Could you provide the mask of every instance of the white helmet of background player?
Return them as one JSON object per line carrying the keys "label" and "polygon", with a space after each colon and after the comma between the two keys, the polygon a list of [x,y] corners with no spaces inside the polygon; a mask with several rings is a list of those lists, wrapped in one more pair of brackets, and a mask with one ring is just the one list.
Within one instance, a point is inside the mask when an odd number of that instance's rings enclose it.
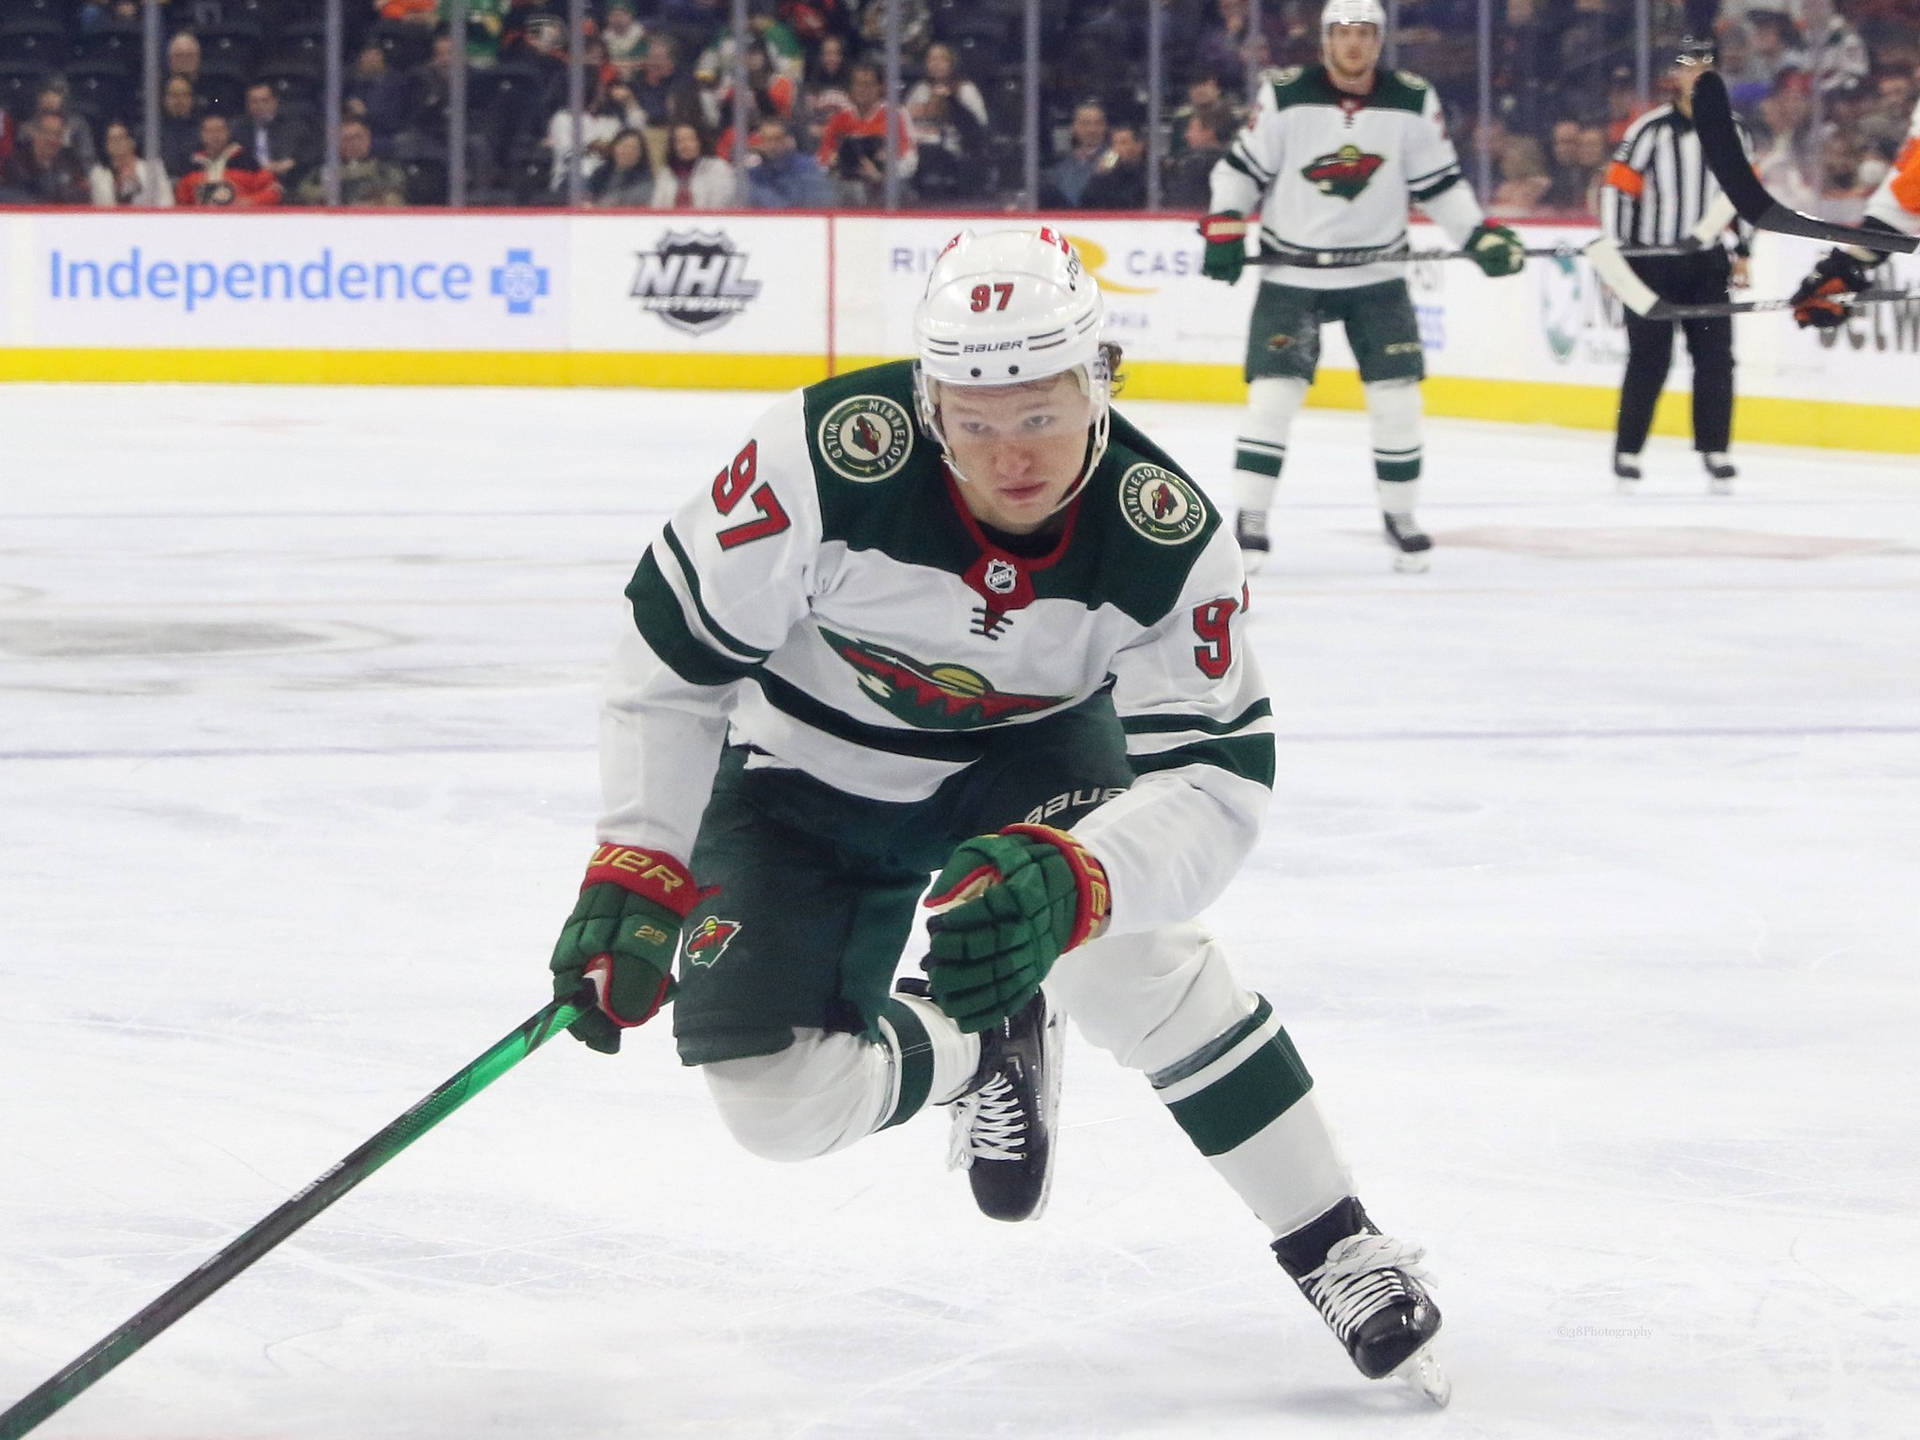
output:
{"label": "white helmet of background player", "polygon": [[1109,441],[1111,375],[1100,337],[1105,305],[1098,286],[1065,236],[1050,228],[977,233],[967,230],[954,237],[936,259],[914,318],[917,408],[921,425],[941,447],[948,467],[964,482],[940,423],[939,394],[943,386],[974,387],[1017,385],[1071,372],[1091,404],[1088,450],[1081,475],[1061,499],[1062,508],[1077,495],[1100,462]]}
{"label": "white helmet of background player", "polygon": [[1333,25],[1340,24],[1373,24],[1384,42],[1387,29],[1387,19],[1385,11],[1379,0],[1327,0],[1320,17],[1320,34],[1324,46]]}

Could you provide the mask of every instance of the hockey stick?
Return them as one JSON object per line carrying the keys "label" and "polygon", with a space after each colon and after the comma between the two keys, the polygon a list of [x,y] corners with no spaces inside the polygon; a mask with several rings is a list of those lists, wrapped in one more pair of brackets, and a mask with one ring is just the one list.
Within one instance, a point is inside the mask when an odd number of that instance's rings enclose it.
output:
{"label": "hockey stick", "polygon": [[[1595,271],[1631,312],[1650,321],[1668,321],[1726,316],[1791,309],[1797,302],[1792,298],[1686,304],[1665,301],[1626,264],[1625,254],[1610,240],[1604,238],[1592,243],[1585,252]],[[1884,303],[1920,298],[1920,291],[1893,289],[1873,289],[1836,298],[1840,303],[1850,306]]]}
{"label": "hockey stick", "polygon": [[482,1089],[592,1007],[593,991],[584,987],[571,998],[551,1002],[307,1186],[91,1348],[0,1414],[0,1440],[19,1440],[362,1181]]}
{"label": "hockey stick", "polygon": [[1738,136],[1725,81],[1711,69],[1698,77],[1692,96],[1693,121],[1704,157],[1723,191],[1732,200],[1741,218],[1759,229],[1884,252],[1912,253],[1920,247],[1920,237],[1823,221],[1784,206],[1769,193],[1755,172]]}
{"label": "hockey stick", "polygon": [[[1448,261],[1473,259],[1471,252],[1464,250],[1412,250],[1404,246],[1347,249],[1263,251],[1253,262],[1262,266],[1309,268],[1346,268],[1384,262],[1403,262]],[[1561,242],[1552,246],[1525,247],[1521,253],[1530,258],[1572,259],[1582,253],[1582,247],[1571,242]],[[1673,256],[1699,252],[1699,245],[1676,244],[1633,247],[1622,253],[1634,257]]]}

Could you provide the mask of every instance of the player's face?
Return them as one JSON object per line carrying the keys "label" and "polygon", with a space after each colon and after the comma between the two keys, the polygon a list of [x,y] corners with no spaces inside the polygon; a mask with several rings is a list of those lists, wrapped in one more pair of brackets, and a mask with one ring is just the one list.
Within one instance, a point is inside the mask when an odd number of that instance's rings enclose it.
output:
{"label": "player's face", "polygon": [[1330,26],[1326,39],[1327,65],[1338,74],[1357,77],[1375,69],[1381,50],[1381,38],[1378,28],[1371,24],[1341,24]]}
{"label": "player's face", "polygon": [[1081,475],[1093,405],[1071,374],[1058,376],[1048,385],[940,388],[940,423],[957,469],[966,477],[959,490],[972,514],[986,525],[1013,534],[1031,533],[1042,526]]}

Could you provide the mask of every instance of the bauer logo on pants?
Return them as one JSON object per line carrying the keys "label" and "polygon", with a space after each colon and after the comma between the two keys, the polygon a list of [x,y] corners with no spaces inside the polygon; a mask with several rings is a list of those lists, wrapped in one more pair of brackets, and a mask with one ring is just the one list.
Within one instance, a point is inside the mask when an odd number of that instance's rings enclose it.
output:
{"label": "bauer logo on pants", "polygon": [[1188,481],[1164,468],[1144,461],[1131,467],[1120,480],[1119,495],[1122,511],[1129,525],[1146,539],[1162,545],[1180,544],[1194,536],[1205,524],[1205,507],[1199,496]]}
{"label": "bauer logo on pants", "polygon": [[731,941],[741,929],[741,924],[709,915],[698,927],[688,932],[685,944],[685,957],[688,963],[709,968],[718,961]]}

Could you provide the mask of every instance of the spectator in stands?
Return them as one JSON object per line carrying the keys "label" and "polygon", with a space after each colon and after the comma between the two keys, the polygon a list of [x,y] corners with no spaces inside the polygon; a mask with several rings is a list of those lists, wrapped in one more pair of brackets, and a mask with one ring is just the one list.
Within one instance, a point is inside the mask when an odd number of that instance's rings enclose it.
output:
{"label": "spectator in stands", "polygon": [[199,78],[202,59],[202,48],[193,32],[183,30],[173,36],[167,48],[168,73],[170,77],[182,77],[195,89],[199,89]]}
{"label": "spectator in stands", "polygon": [[[797,88],[793,81],[773,68],[770,54],[764,42],[756,36],[749,41],[744,53],[748,93],[748,133],[750,141],[761,119],[770,116],[787,119],[792,116],[797,100]],[[716,93],[716,108],[725,125],[716,141],[716,154],[731,163],[734,157],[733,108],[733,87],[729,68],[721,72],[726,82]]]}
{"label": "spectator in stands", "polygon": [[1768,93],[1782,70],[1790,68],[1805,69],[1806,60],[1798,47],[1799,37],[1792,21],[1786,14],[1778,11],[1758,11],[1751,14],[1748,21],[1753,36],[1752,53],[1746,78],[1765,83],[1761,98]]}
{"label": "spectator in stands", "polygon": [[1217,75],[1204,71],[1192,77],[1187,86],[1185,103],[1174,110],[1169,118],[1169,133],[1174,139],[1174,155],[1179,155],[1187,144],[1190,133],[1189,121],[1195,114],[1220,108],[1227,112],[1227,129],[1223,134],[1223,139],[1230,142],[1234,130],[1242,117],[1241,109],[1233,98],[1227,96]]}
{"label": "spectator in stands", "polygon": [[815,50],[827,39],[836,38],[843,42],[851,42],[856,32],[852,0],[779,0],[776,9],[780,19],[792,29],[804,45]]}
{"label": "spectator in stands", "polygon": [[1869,146],[1882,151],[1890,158],[1902,147],[1909,128],[1916,97],[1916,76],[1888,71],[1877,76],[1874,95],[1859,118],[1860,138]]}
{"label": "spectator in stands", "polygon": [[423,26],[431,26],[440,22],[439,0],[375,0],[375,8],[381,19]]}
{"label": "spectator in stands", "polygon": [[[400,165],[373,155],[371,130],[362,119],[346,118],[339,127],[340,202],[342,206],[398,206],[405,203],[406,175]],[[297,193],[297,203],[312,206],[325,204],[325,175],[323,167],[315,167],[302,182]]]}
{"label": "spectator in stands", "polygon": [[14,143],[14,131],[11,115],[4,107],[0,107],[0,166],[4,166],[13,153]]}
{"label": "spectator in stands", "polygon": [[1624,136],[1626,130],[1642,110],[1633,71],[1625,67],[1617,67],[1612,73],[1607,98],[1608,120],[1608,135],[1610,144],[1617,145]]}
{"label": "spectator in stands", "polygon": [[[512,0],[467,0],[467,21],[465,43],[468,66],[475,68],[490,68],[499,62],[506,15],[512,7]],[[440,24],[451,23],[451,6],[448,0],[438,0],[437,19]]]}
{"label": "spectator in stands", "polygon": [[447,129],[447,116],[450,103],[454,47],[450,33],[435,33],[427,59],[413,69],[406,78],[408,90],[406,130],[424,135],[445,136]]}
{"label": "spectator in stands", "polygon": [[[906,54],[920,53],[928,43],[933,34],[929,0],[897,0],[896,7],[902,52]],[[887,5],[869,0],[862,11],[853,41],[866,55],[882,54],[886,41]]]}
{"label": "spectator in stands", "polygon": [[650,126],[667,127],[680,124],[703,125],[706,118],[696,83],[680,69],[678,44],[669,36],[656,34],[648,42],[643,61],[632,88],[637,103],[646,115]]}
{"label": "spectator in stands", "polygon": [[1811,72],[1823,98],[1856,86],[1864,86],[1871,70],[1867,49],[1860,34],[1850,22],[1837,12],[1831,0],[1801,0],[1801,13]]}
{"label": "spectator in stands", "polygon": [[153,207],[172,207],[175,202],[171,184],[160,162],[140,157],[130,128],[124,121],[114,120],[107,124],[104,136],[105,155],[103,161],[92,168],[89,175],[92,203],[97,207],[108,208],[120,206]]}
{"label": "spectator in stands", "polygon": [[193,157],[200,143],[199,115],[200,107],[192,82],[185,77],[176,75],[167,80],[163,89],[160,150],[162,163],[170,177],[182,175],[192,168]]}
{"label": "spectator in stands", "polygon": [[821,40],[804,71],[803,104],[805,122],[815,136],[822,133],[834,114],[851,107],[849,54],[844,38],[836,34],[829,34]]}
{"label": "spectator in stands", "polygon": [[1168,209],[1205,211],[1210,203],[1210,179],[1213,166],[1225,154],[1236,124],[1226,106],[1217,103],[1194,107],[1183,126],[1181,151],[1169,163],[1163,190],[1163,202]]}
{"label": "spectator in stands", "polygon": [[85,116],[71,112],[64,82],[54,82],[43,86],[36,100],[35,117],[51,115],[58,119],[62,128],[64,148],[70,151],[84,170],[90,170],[98,158],[91,125]]}
{"label": "spectator in stands", "polygon": [[608,61],[619,79],[630,82],[639,68],[646,41],[646,32],[636,21],[635,0],[608,0],[600,33],[606,48]]}
{"label": "spectator in stands", "polygon": [[296,118],[281,115],[278,93],[270,83],[254,82],[245,93],[246,117],[239,125],[235,139],[252,157],[258,167],[270,173],[285,191],[296,187],[297,173],[317,161],[320,144],[310,128]]}
{"label": "spectator in stands", "polygon": [[1499,180],[1489,209],[1504,215],[1526,215],[1537,209],[1553,184],[1540,143],[1530,136],[1515,136],[1508,143],[1502,155],[1499,167]]}
{"label": "spectator in stands", "polygon": [[670,126],[667,158],[656,179],[651,207],[657,210],[700,210],[733,208],[739,204],[738,188],[733,168],[713,155],[711,144],[704,132],[692,123],[680,122]]}
{"label": "spectator in stands", "polygon": [[1811,78],[1803,71],[1791,69],[1780,72],[1772,92],[1760,105],[1754,123],[1755,169],[1764,184],[1785,205],[1804,210],[1816,201],[1810,179],[1815,172],[1819,146],[1811,124]]}
{"label": "spectator in stands", "polygon": [[1599,189],[1603,183],[1612,150],[1605,127],[1595,124],[1582,126],[1579,135],[1577,150],[1577,163],[1591,175],[1584,199],[1583,209],[1590,215],[1597,215],[1599,210]]}
{"label": "spectator in stands", "polygon": [[939,202],[973,197],[979,190],[981,158],[984,154],[988,120],[985,102],[975,83],[958,72],[954,51],[944,43],[929,44],[923,57],[923,77],[907,91],[904,103],[918,157],[915,186],[922,201]]}
{"label": "spectator in stands", "polygon": [[775,115],[762,118],[752,144],[758,160],[746,171],[749,206],[756,209],[829,208],[834,200],[831,180],[816,158],[799,148],[789,123]]}
{"label": "spectator in stands", "polygon": [[1593,178],[1591,172],[1579,162],[1580,123],[1572,118],[1554,122],[1550,134],[1551,155],[1549,168],[1550,182],[1538,203],[1540,208],[1564,212],[1584,211],[1588,191]]}
{"label": "spectator in stands", "polygon": [[408,125],[408,85],[404,78],[391,73],[385,48],[376,40],[370,40],[360,50],[343,86],[343,100],[349,103],[357,102],[375,137],[376,150]]}
{"label": "spectator in stands", "polygon": [[191,168],[176,181],[176,201],[180,206],[213,207],[253,207],[279,205],[283,196],[282,187],[271,173],[259,166],[252,156],[232,139],[229,123],[224,115],[209,113],[200,119],[200,147],[191,160]]}
{"label": "spectator in stands", "polygon": [[596,169],[587,183],[591,204],[601,207],[651,208],[657,179],[643,135],[638,128],[627,128],[618,132],[608,148],[607,162]]}
{"label": "spectator in stands", "polygon": [[50,206],[87,205],[91,200],[91,189],[86,171],[66,142],[63,121],[56,113],[39,113],[23,127],[23,134],[0,172],[0,189],[19,202]]}
{"label": "spectator in stands", "polygon": [[1129,123],[1118,123],[1109,128],[1109,147],[1085,185],[1081,202],[1083,208],[1098,210],[1138,210],[1146,207],[1146,148],[1139,127]]}
{"label": "spectator in stands", "polygon": [[1069,151],[1044,172],[1041,200],[1043,208],[1079,208],[1087,183],[1108,150],[1108,124],[1104,106],[1089,99],[1076,107],[1071,124]]}
{"label": "spectator in stands", "polygon": [[[626,131],[641,132],[649,121],[628,84],[618,80],[601,88],[588,105],[581,124],[582,174],[590,180],[603,165],[616,137]],[[555,192],[566,190],[573,147],[574,130],[572,109],[563,106],[552,114],[542,143],[552,154],[550,186]]]}
{"label": "spectator in stands", "polygon": [[1252,28],[1247,0],[1217,0],[1216,13],[1204,28],[1197,46],[1197,64],[1203,70],[1219,77],[1222,84],[1234,93],[1245,92],[1247,85],[1249,64],[1265,65],[1271,57],[1266,35],[1256,33]]}
{"label": "spectator in stands", "polygon": [[883,199],[885,179],[885,144],[889,133],[894,139],[897,178],[903,182],[912,178],[917,164],[917,150],[905,118],[886,104],[880,67],[868,61],[857,61],[849,70],[850,108],[833,114],[823,131],[817,158],[833,177],[842,205],[875,206]]}

